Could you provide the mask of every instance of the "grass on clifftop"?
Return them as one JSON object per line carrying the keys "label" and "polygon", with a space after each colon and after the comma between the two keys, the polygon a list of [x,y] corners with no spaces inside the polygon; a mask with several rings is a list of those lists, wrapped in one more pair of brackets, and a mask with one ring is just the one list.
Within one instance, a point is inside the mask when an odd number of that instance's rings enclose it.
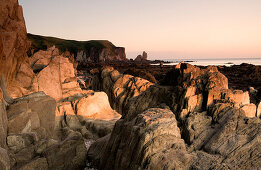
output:
{"label": "grass on clifftop", "polygon": [[41,50],[45,50],[48,48],[53,46],[54,45],[61,51],[59,52],[64,52],[67,50],[74,54],[75,54],[80,51],[83,51],[88,52],[93,47],[98,50],[105,48],[109,49],[110,53],[113,55],[116,47],[110,41],[106,40],[97,40],[83,41],[67,40],[53,37],[49,37],[37,35],[35,35],[28,33],[27,36],[28,38],[31,42],[31,48],[35,50],[35,52]]}

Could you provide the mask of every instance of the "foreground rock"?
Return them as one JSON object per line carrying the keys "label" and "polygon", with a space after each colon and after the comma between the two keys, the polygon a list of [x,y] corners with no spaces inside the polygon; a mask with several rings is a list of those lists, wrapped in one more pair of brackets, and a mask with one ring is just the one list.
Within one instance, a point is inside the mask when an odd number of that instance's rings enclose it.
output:
{"label": "foreground rock", "polygon": [[154,83],[152,83],[144,79],[138,77],[134,77],[130,75],[124,75],[119,73],[118,71],[111,67],[107,67],[102,70],[101,75],[100,75],[96,73],[96,74],[93,81],[93,86],[95,90],[102,90],[106,92],[109,98],[110,103],[113,109],[117,110],[119,114],[123,114],[123,109],[130,99],[137,96],[142,92],[144,91]]}
{"label": "foreground rock", "polygon": [[[261,151],[261,143],[259,139],[261,135],[261,122],[258,117],[252,116],[257,112],[256,105],[250,103],[249,93],[241,91],[232,91],[228,89],[228,81],[226,77],[219,72],[216,67],[210,67],[203,69],[190,65],[181,63],[167,75],[161,86],[157,85],[153,85],[147,88],[135,97],[129,98],[127,104],[123,106],[122,113],[122,117],[116,124],[110,136],[99,140],[91,146],[88,155],[89,161],[93,161],[100,169],[163,169],[205,169],[254,169],[261,166],[259,159]],[[107,91],[109,96],[114,91]],[[115,83],[114,86],[121,87]]]}
{"label": "foreground rock", "polygon": [[[177,168],[186,168],[192,157],[186,153],[186,149],[185,142],[181,138],[180,131],[177,126],[177,122],[174,114],[170,110],[154,108],[155,109],[150,109],[140,114],[134,119],[130,121],[126,121],[122,120],[117,122],[113,132],[102,156],[100,164],[100,169],[126,169],[124,168],[133,169],[160,169],[164,166],[166,169]],[[135,156],[133,158],[129,155]]]}
{"label": "foreground rock", "polygon": [[10,162],[7,150],[4,149],[0,147],[0,169],[3,170],[9,170],[10,168]]}
{"label": "foreground rock", "polygon": [[[65,139],[59,140],[55,131],[55,121],[56,101],[42,92],[34,93],[24,97],[15,99],[13,104],[9,105],[7,109],[3,107],[1,112],[2,116],[7,113],[8,123],[2,125],[7,131],[7,133],[1,134],[1,140],[5,142],[8,145],[2,144],[7,150],[0,148],[0,168],[10,169],[82,169],[85,167],[85,163],[87,151],[85,147],[84,140],[81,133],[70,130],[64,131],[63,138]],[[70,161],[63,159],[67,157]]]}

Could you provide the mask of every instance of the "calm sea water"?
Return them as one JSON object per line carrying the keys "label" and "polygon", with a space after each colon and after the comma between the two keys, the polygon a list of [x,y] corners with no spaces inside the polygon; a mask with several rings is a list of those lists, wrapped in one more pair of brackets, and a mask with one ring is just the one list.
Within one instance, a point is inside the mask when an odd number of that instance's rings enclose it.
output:
{"label": "calm sea water", "polygon": [[188,63],[194,65],[208,66],[209,65],[224,65],[226,66],[239,65],[243,63],[246,63],[256,65],[261,65],[261,58],[233,58],[229,59],[182,59],[173,59],[169,60],[167,59],[163,61],[169,61],[173,63],[164,64],[167,65],[175,65],[180,62],[183,61],[189,61],[185,63]]}

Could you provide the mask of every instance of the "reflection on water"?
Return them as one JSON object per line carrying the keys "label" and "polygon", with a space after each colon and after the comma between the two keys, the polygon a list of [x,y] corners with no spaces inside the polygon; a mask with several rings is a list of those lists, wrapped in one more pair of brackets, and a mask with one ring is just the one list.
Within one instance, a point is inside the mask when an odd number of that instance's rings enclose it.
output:
{"label": "reflection on water", "polygon": [[243,63],[246,63],[256,65],[261,65],[261,58],[232,58],[228,59],[182,59],[175,59],[165,60],[163,61],[168,61],[173,63],[168,63],[163,65],[175,65],[180,62],[182,61],[186,61],[184,62],[194,65],[199,65],[203,66],[212,65],[224,65],[226,66],[239,65]]}

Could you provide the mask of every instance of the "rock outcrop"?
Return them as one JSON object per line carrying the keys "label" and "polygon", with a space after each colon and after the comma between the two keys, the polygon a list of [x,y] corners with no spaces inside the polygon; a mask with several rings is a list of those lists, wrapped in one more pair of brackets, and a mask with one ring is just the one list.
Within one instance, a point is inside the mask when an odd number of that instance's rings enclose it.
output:
{"label": "rock outcrop", "polygon": [[7,83],[9,91],[13,91],[16,85],[19,84],[26,86],[32,77],[32,72],[28,71],[23,73],[23,70],[29,65],[28,58],[26,54],[29,45],[27,39],[25,21],[24,22],[22,7],[19,5],[17,0],[12,0],[8,1],[2,0],[0,2],[0,16],[1,14],[0,21],[0,76],[3,74]]}
{"label": "rock outcrop", "polygon": [[81,64],[82,64],[90,62],[100,63],[101,62],[117,62],[121,61],[126,62],[127,60],[125,52],[125,48],[121,47],[115,47],[115,49],[113,50],[109,48],[104,48],[100,49],[95,47],[91,47],[88,51],[81,51],[77,52],[75,60]]}
{"label": "rock outcrop", "polygon": [[[250,104],[249,93],[241,91],[233,91],[228,89],[228,81],[226,77],[218,71],[216,67],[210,67],[203,69],[187,64],[181,63],[167,75],[161,85],[152,85],[147,88],[136,96],[129,98],[127,103],[122,107],[122,118],[116,122],[115,126],[110,136],[103,140],[99,140],[91,146],[88,156],[100,169],[207,169],[246,169],[257,168],[261,166],[260,159],[261,143],[259,139],[261,135],[261,120],[257,117],[252,116],[257,113],[256,104]],[[106,68],[102,74],[106,73],[103,78],[110,76],[110,81],[112,82],[115,70]],[[120,87],[125,83],[116,84],[114,80],[114,86]],[[114,91],[106,91],[109,95],[114,95]],[[111,85],[104,88],[112,87]]]}
{"label": "rock outcrop", "polygon": [[146,52],[144,50],[142,55],[138,55],[134,60],[136,62],[148,62],[147,57],[148,56]]}
{"label": "rock outcrop", "polygon": [[33,94],[16,99],[16,103],[9,105],[7,110],[8,124],[8,134],[13,134],[28,133],[35,132],[38,136],[39,139],[48,137],[50,138],[54,136],[55,119],[56,101],[52,98],[48,96],[41,92],[37,93],[33,93]]}
{"label": "rock outcrop", "polygon": [[84,41],[80,41],[66,40],[52,37],[48,37],[30,34],[28,34],[28,39],[30,40],[31,44],[29,52],[31,56],[32,55],[36,52],[40,50],[46,50],[51,47],[56,46],[62,54],[63,53],[65,52],[70,53],[70,60],[73,60],[72,59],[77,62],[81,65],[83,65],[86,63],[91,63],[114,62],[124,62],[128,61],[127,57],[126,59],[125,48],[121,47],[117,47],[110,42],[106,40],[98,40]]}
{"label": "rock outcrop", "polygon": [[[67,51],[61,53],[57,48],[52,47],[44,51],[40,50],[28,58],[26,53],[28,46],[26,35],[26,30],[21,6],[19,6],[17,0],[10,1],[0,1],[0,9],[1,13],[0,24],[0,77],[1,75],[0,87],[0,169],[83,169],[85,165],[87,149],[85,148],[84,138],[95,139],[106,135],[112,131],[115,121],[119,119],[120,115],[111,109],[106,93],[82,90],[77,81],[76,73],[73,55]],[[119,53],[125,52],[120,49],[114,49]]]}
{"label": "rock outcrop", "polygon": [[184,169],[188,167],[190,161],[193,157],[186,152],[186,148],[184,140],[181,137],[175,116],[171,111],[167,109],[152,108],[140,114],[134,119],[130,121],[122,120],[117,122],[111,137],[106,147],[105,151],[100,163],[100,169],[162,169],[162,167],[169,169],[174,169],[178,167]]}
{"label": "rock outcrop", "polygon": [[113,109],[117,110],[119,114],[123,114],[123,109],[130,99],[137,96],[142,92],[144,91],[153,84],[153,83],[141,78],[128,75],[120,74],[118,71],[111,67],[107,67],[103,69],[101,73],[99,73],[99,72],[95,74],[93,80],[93,84],[94,90],[102,90],[106,92],[109,98],[110,103]]}
{"label": "rock outcrop", "polygon": [[[13,103],[6,108],[1,100],[1,130],[1,134],[0,138],[1,143],[0,152],[0,169],[73,169],[71,168],[80,169],[85,168],[85,163],[87,151],[81,133],[70,130],[64,131],[63,139],[58,138],[55,130],[56,120],[56,101],[42,92],[38,92],[19,98],[15,98]],[[63,159],[67,157],[70,161]],[[6,150],[2,148],[1,147],[7,148]]]}

